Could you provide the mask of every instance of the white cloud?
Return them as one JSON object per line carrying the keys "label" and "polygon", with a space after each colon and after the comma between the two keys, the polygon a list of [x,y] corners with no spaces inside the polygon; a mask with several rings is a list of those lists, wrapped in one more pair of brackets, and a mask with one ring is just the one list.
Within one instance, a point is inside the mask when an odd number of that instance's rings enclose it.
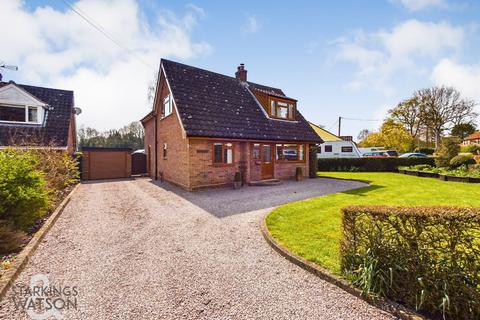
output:
{"label": "white cloud", "polygon": [[[76,105],[82,108],[83,112],[78,118],[79,123],[101,129],[106,129],[121,126],[144,116],[149,108],[147,104],[147,86],[152,79],[161,57],[186,59],[210,53],[213,48],[206,42],[192,40],[191,34],[193,29],[205,15],[204,9],[191,5],[187,6],[182,16],[167,10],[159,11],[154,21],[149,22],[134,0],[81,0],[75,3],[80,10],[97,23],[124,46],[129,48],[130,53],[118,47],[70,10],[60,11],[47,6],[28,11],[21,0],[2,1],[0,20],[5,25],[14,26],[15,32],[0,32],[0,41],[3,49],[0,58],[9,64],[18,64],[21,70],[15,74],[9,73],[11,79],[19,82],[75,90]],[[147,67],[140,60],[152,67]]]}
{"label": "white cloud", "polygon": [[447,4],[445,0],[390,0],[390,2],[393,2],[401,4],[409,10],[414,11],[418,11],[424,9],[428,7],[436,7],[443,8],[447,7]]}
{"label": "white cloud", "polygon": [[454,26],[446,22],[434,23],[415,20],[408,20],[399,24],[390,30],[381,30],[370,33],[358,31],[349,36],[338,39],[334,42],[337,50],[334,61],[339,62],[348,62],[357,66],[357,70],[352,81],[346,86],[355,89],[371,86],[382,91],[387,94],[391,93],[393,89],[390,83],[391,78],[398,72],[430,73],[422,69],[428,66],[429,62],[422,64],[418,61],[434,61],[455,53],[462,46],[465,36],[465,29],[460,26]]}
{"label": "white cloud", "polygon": [[460,64],[450,59],[442,59],[435,67],[432,73],[432,79],[435,84],[453,86],[466,96],[479,102],[480,102],[480,63],[475,65]]}
{"label": "white cloud", "polygon": [[247,15],[245,24],[244,28],[244,32],[246,33],[250,33],[252,34],[258,32],[261,28],[262,27],[256,16],[257,15]]}

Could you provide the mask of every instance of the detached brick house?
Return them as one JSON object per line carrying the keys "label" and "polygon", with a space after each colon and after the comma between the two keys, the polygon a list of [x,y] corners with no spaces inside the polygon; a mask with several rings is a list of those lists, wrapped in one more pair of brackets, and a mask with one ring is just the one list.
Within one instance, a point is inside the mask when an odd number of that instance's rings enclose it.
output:
{"label": "detached brick house", "polygon": [[231,185],[236,172],[241,172],[244,182],[248,183],[257,181],[273,179],[294,179],[297,167],[302,167],[304,175],[308,176],[309,158],[309,146],[323,142],[297,109],[297,100],[290,98],[280,89],[257,84],[247,81],[247,71],[241,63],[234,77],[228,76],[167,60],[162,58],[152,111],[141,120],[145,130],[145,145],[149,175],[154,179],[163,179],[189,190],[214,186]]}
{"label": "detached brick house", "polygon": [[74,96],[73,91],[64,90],[17,84],[13,82],[0,82],[0,149],[9,146],[36,147],[46,147],[66,151],[72,154],[76,149],[76,130],[75,119]]}
{"label": "detached brick house", "polygon": [[463,145],[480,145],[480,131],[478,131],[464,138],[463,143]]}

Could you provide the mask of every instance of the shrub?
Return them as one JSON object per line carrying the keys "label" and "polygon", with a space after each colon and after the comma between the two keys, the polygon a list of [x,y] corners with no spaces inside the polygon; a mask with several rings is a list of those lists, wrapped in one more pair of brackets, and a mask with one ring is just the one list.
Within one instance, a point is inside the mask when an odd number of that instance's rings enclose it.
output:
{"label": "shrub", "polygon": [[461,146],[460,150],[461,150],[462,153],[469,153],[476,154],[480,154],[480,145],[468,145],[466,146]]}
{"label": "shrub", "polygon": [[426,155],[433,155],[435,151],[435,149],[433,148],[416,148],[414,152],[418,153],[422,153]]}
{"label": "shrub", "polygon": [[48,205],[48,196],[45,187],[45,182],[43,173],[36,169],[38,162],[38,157],[27,151],[16,151],[12,149],[5,149],[0,151],[0,219],[9,221],[16,228],[25,230],[34,223],[36,219],[44,213]]}
{"label": "shrub", "polygon": [[432,166],[436,163],[433,158],[323,158],[318,160],[318,171],[352,171],[375,172],[395,172],[401,166],[412,166],[422,164],[427,164]]}
{"label": "shrub", "polygon": [[468,166],[471,165],[475,165],[476,163],[475,158],[474,160],[473,155],[458,155],[451,159],[450,163],[450,167],[455,168],[457,168],[461,166],[465,166],[466,169],[468,169]]}
{"label": "shrub", "polygon": [[341,248],[342,272],[366,293],[375,293],[403,303],[408,306],[437,316],[441,315],[453,319],[480,319],[480,208],[432,207],[398,207],[376,206],[370,207],[356,206],[343,208],[343,236]]}
{"label": "shrub", "polygon": [[242,176],[240,172],[236,172],[234,176],[234,181],[237,182],[241,182],[242,180]]}
{"label": "shrub", "polygon": [[443,138],[440,146],[436,154],[436,158],[435,162],[437,167],[446,167],[450,165],[450,162],[453,157],[457,156],[460,151],[460,139],[453,137],[449,138]]}
{"label": "shrub", "polygon": [[7,221],[0,221],[0,254],[8,254],[14,252],[18,252],[27,239],[26,233],[20,230],[17,230],[10,225]]}
{"label": "shrub", "polygon": [[317,149],[316,145],[309,145],[309,178],[316,178],[317,176],[318,168],[317,153]]}

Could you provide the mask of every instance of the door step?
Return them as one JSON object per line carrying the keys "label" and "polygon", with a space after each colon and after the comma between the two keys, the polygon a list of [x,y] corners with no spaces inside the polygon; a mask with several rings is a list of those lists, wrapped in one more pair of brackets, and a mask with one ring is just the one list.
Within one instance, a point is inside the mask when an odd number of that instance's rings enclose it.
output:
{"label": "door step", "polygon": [[248,184],[251,186],[273,186],[282,184],[282,181],[277,179],[269,179],[267,180],[253,181]]}

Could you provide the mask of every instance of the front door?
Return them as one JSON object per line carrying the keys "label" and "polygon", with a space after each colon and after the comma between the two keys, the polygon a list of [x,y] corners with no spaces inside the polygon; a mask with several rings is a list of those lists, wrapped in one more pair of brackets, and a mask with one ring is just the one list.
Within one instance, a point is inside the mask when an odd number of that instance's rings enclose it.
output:
{"label": "front door", "polygon": [[268,144],[262,144],[261,166],[262,179],[272,179],[274,176],[273,153],[273,149],[272,145]]}

